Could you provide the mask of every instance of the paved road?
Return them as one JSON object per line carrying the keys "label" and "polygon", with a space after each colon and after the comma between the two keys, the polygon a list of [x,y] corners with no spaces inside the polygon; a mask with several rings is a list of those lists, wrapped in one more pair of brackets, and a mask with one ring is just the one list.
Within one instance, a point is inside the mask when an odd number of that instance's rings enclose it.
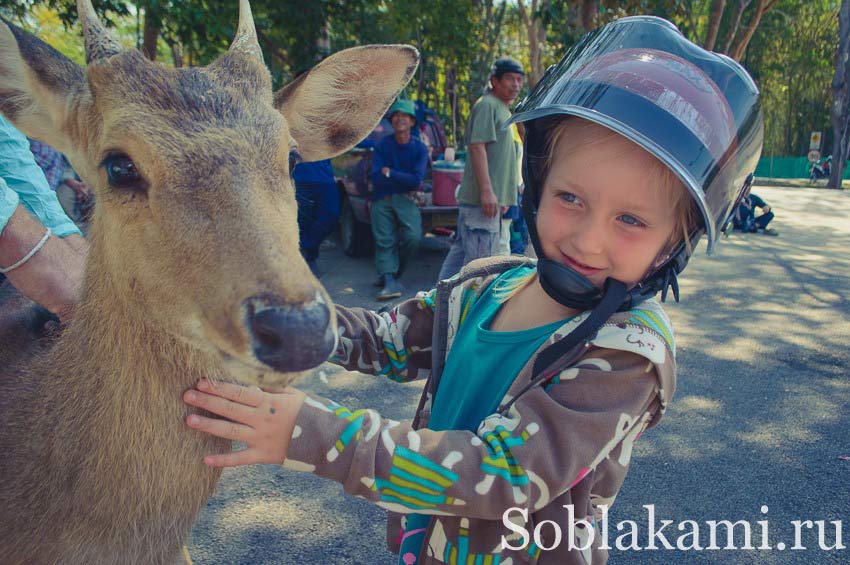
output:
{"label": "paved road", "polygon": [[[695,520],[703,545],[708,545],[708,520],[747,520],[753,525],[753,546],[761,545],[760,520],[768,520],[770,546],[795,545],[791,520],[826,520],[826,543],[835,543],[834,521],[842,521],[843,542],[850,547],[850,461],[840,458],[850,456],[850,320],[850,193],[824,190],[763,188],[756,191],[775,207],[780,238],[734,233],[721,243],[718,255],[706,258],[701,248],[682,281],[683,304],[667,307],[677,330],[679,385],[673,405],[659,427],[645,434],[637,444],[632,469],[610,516],[609,539],[614,546],[617,522],[634,521],[643,537],[649,526],[644,505],[654,505],[658,527],[662,518],[675,521],[663,531],[675,546],[678,522]],[[336,484],[269,466],[226,471],[215,498],[210,500],[193,531],[189,546],[196,564],[266,563],[271,564],[393,564],[392,556],[384,549],[383,511],[347,495]],[[812,532],[803,526],[801,542],[808,550],[612,551],[612,563],[850,563],[850,549],[828,552],[817,549],[817,524]],[[369,406],[394,419],[411,415],[417,398],[417,386],[388,384],[369,376],[355,377],[328,366],[299,385],[354,407]],[[338,249],[322,255],[323,280],[337,303],[375,307],[372,261],[347,259]],[[405,282],[412,291],[432,286],[445,251],[424,250]]]}

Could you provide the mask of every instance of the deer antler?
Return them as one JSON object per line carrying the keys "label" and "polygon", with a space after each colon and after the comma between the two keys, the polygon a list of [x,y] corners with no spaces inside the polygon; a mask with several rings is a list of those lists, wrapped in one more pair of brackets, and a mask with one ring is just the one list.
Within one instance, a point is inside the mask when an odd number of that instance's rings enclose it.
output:
{"label": "deer antler", "polygon": [[92,5],[91,0],[77,0],[78,15],[82,26],[87,63],[100,59],[112,56],[124,51],[124,48],[111,32],[106,29],[98,17]]}
{"label": "deer antler", "polygon": [[229,49],[231,51],[238,51],[263,61],[262,51],[259,45],[254,22],[249,2],[249,0],[240,0],[239,9],[239,22],[236,35]]}

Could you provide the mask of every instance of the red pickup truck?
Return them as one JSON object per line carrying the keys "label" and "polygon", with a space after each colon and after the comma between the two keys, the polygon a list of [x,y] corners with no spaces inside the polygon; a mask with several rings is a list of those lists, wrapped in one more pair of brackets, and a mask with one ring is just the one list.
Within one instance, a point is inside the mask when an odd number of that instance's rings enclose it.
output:
{"label": "red pickup truck", "polygon": [[[341,203],[340,236],[344,252],[352,257],[369,255],[373,249],[373,241],[370,223],[371,192],[372,188],[369,176],[371,168],[372,148],[357,147],[331,160],[332,165],[340,192]],[[446,147],[445,131],[437,115],[417,103],[417,114],[422,116],[418,121],[420,138],[429,148],[431,157],[422,186],[417,194],[417,202],[422,213],[423,233],[439,230],[453,230],[457,223],[457,205],[434,205],[431,197],[434,177],[433,163],[444,154]],[[385,117],[367,138],[375,142],[392,133],[392,125]]]}

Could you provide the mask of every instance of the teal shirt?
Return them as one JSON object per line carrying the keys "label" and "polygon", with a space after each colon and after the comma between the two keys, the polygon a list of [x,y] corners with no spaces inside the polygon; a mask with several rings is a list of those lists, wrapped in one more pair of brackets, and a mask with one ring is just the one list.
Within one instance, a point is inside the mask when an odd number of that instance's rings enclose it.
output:
{"label": "teal shirt", "polygon": [[[528,274],[534,268],[523,266],[506,271],[492,283],[475,303],[459,330],[448,356],[434,401],[428,428],[436,431],[451,430],[463,430],[476,431],[483,420],[498,409],[500,403],[521,370],[547,338],[567,321],[566,319],[542,326],[514,332],[496,332],[488,329],[503,304],[496,301],[493,295],[495,289]],[[400,553],[400,563],[411,564],[411,556],[418,556],[430,516],[411,514],[408,518]]]}
{"label": "teal shirt", "polygon": [[533,269],[529,267],[519,267],[505,272],[491,284],[473,306],[467,318],[459,330],[448,357],[433,404],[429,428],[435,430],[458,429],[476,431],[483,419],[496,411],[500,402],[521,370],[535,352],[552,333],[564,324],[565,320],[516,332],[498,332],[488,329],[503,304],[496,301],[493,295],[494,290],[528,274]]}
{"label": "teal shirt", "polygon": [[0,116],[0,233],[4,228],[20,203],[45,226],[50,228],[56,236],[62,237],[72,234],[81,234],[81,232],[65,213],[60,204],[55,192],[51,190],[42,171],[35,162],[26,137],[9,123],[6,119]]}

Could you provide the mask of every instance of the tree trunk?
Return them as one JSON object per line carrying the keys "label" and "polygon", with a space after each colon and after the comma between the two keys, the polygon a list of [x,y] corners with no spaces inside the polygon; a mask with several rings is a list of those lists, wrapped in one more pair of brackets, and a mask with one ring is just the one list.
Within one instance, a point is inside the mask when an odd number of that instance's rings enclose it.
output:
{"label": "tree trunk", "polygon": [[537,44],[537,36],[534,32],[534,13],[536,9],[537,0],[531,0],[530,14],[526,8],[524,0],[517,0],[517,4],[521,21],[526,30],[527,37],[529,44],[529,55],[531,70],[528,77],[529,86],[533,88],[533,72],[537,58],[539,57],[539,47]]}
{"label": "tree trunk", "polygon": [[835,72],[831,87],[833,99],[830,111],[830,121],[833,128],[833,156],[828,184],[828,188],[840,188],[848,155],[848,149],[850,133],[850,90],[848,83],[848,66],[850,66],[850,0],[842,0],[839,12],[839,40],[835,56]]}
{"label": "tree trunk", "polygon": [[160,32],[160,22],[158,17],[148,9],[145,13],[143,35],[143,39],[142,52],[148,59],[152,61],[156,60],[157,52],[157,43]]}
{"label": "tree trunk", "polygon": [[776,4],[778,0],[758,0],[754,13],[743,33],[736,39],[731,49],[727,54],[736,61],[740,61],[743,57],[747,47],[755,32],[759,24],[762,17],[766,13]]}
{"label": "tree trunk", "polygon": [[598,12],[598,8],[596,0],[582,0],[580,8],[579,20],[585,32],[588,32],[594,29]]}
{"label": "tree trunk", "polygon": [[[542,57],[546,44],[547,26],[539,12],[535,19],[536,23],[537,43],[537,55],[536,60],[531,70],[532,76],[529,82],[532,89],[542,77],[545,70]],[[549,0],[543,0],[539,9],[543,12],[548,12],[550,3]]]}
{"label": "tree trunk", "polygon": [[543,75],[543,65],[541,57],[541,53],[546,43],[546,27],[541,17],[541,12],[547,12],[549,8],[549,0],[544,0],[538,10],[538,4],[537,0],[532,0],[530,9],[527,9],[523,0],[517,0],[517,4],[520,14],[521,20],[527,31],[527,35],[529,44],[529,51],[530,67],[527,79],[530,88],[533,88]]}
{"label": "tree trunk", "polygon": [[[503,2],[499,3],[494,10],[493,0],[484,0],[483,5],[478,2],[474,2],[475,7],[483,11],[485,15],[481,25],[484,30],[484,35],[486,49],[477,50],[473,60],[471,76],[475,84],[482,78],[485,85],[489,85],[489,70],[494,58],[504,19],[507,3]],[[471,94],[469,102],[471,105],[481,92],[471,85],[469,94]]]}
{"label": "tree trunk", "polygon": [[175,68],[180,68],[184,66],[183,51],[182,45],[179,41],[175,41],[170,44],[171,53],[172,57],[172,61]]}
{"label": "tree trunk", "polygon": [[739,29],[744,10],[748,7],[752,0],[738,0],[734,7],[732,14],[725,44],[723,49],[723,53],[729,53]]}
{"label": "tree trunk", "polygon": [[451,138],[448,142],[450,146],[457,147],[458,132],[456,131],[457,127],[457,71],[455,66],[451,66],[446,69],[446,75],[444,96],[447,103],[449,105],[452,125]]}
{"label": "tree trunk", "polygon": [[706,50],[713,51],[717,38],[722,18],[726,3],[726,0],[713,0],[709,20],[709,25],[703,46]]}
{"label": "tree trunk", "polygon": [[[418,69],[418,73],[416,95],[416,100],[424,100],[424,92],[426,84],[425,65],[425,61],[421,59]],[[422,52],[421,26],[416,26],[417,43],[416,46]],[[329,38],[329,30],[327,24],[325,24],[324,29]],[[328,41],[328,46],[329,50],[328,53],[330,53],[330,41]]]}

